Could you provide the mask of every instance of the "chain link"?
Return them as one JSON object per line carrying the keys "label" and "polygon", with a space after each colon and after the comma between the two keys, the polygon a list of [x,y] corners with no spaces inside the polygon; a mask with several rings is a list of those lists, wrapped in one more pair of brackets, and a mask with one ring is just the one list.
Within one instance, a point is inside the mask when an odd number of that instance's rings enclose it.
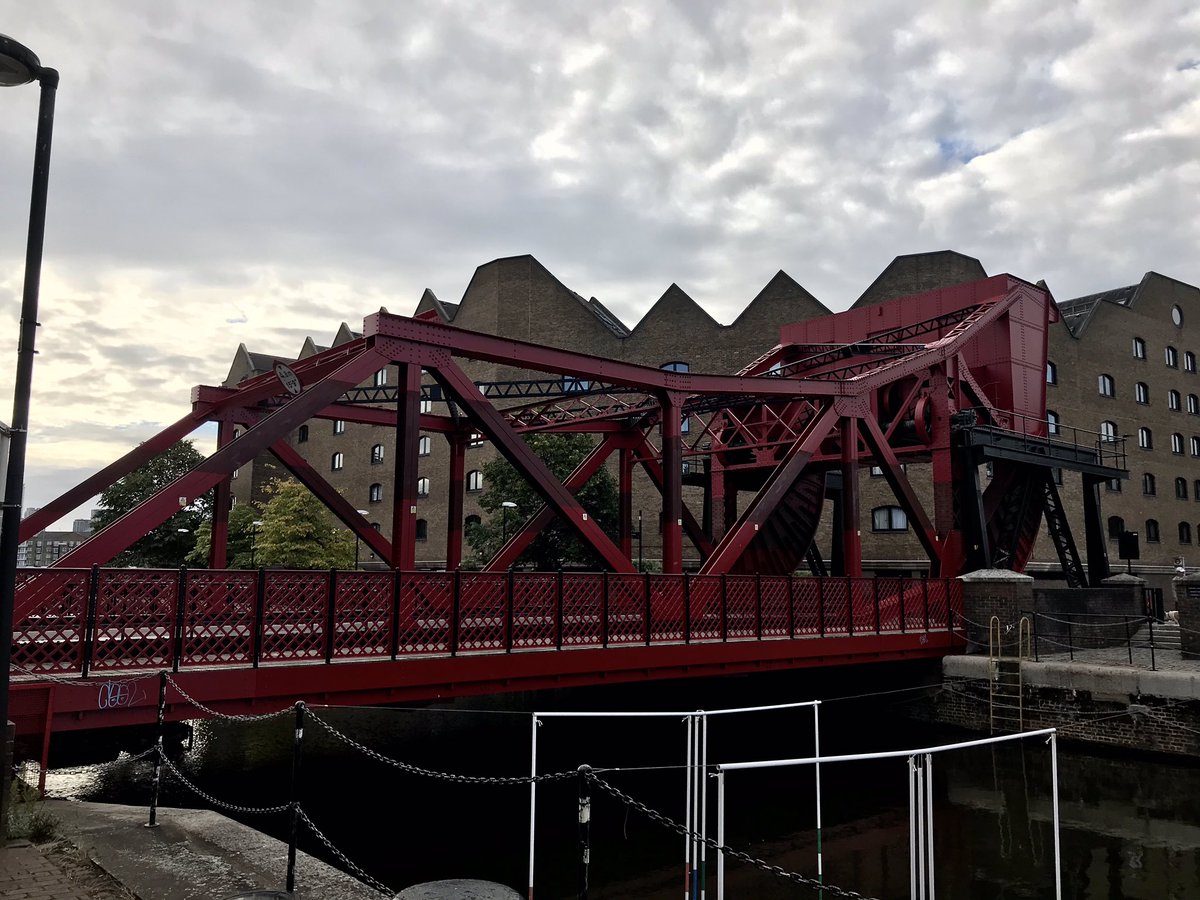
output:
{"label": "chain link", "polygon": [[155,679],[159,677],[157,673],[153,673],[120,679],[86,679],[81,675],[71,678],[30,669],[15,663],[10,663],[10,669],[26,676],[66,686],[79,688],[94,689],[99,685],[107,684],[130,685],[141,681]]}
{"label": "chain link", "polygon": [[164,766],[188,789],[215,807],[245,814],[274,814],[286,811],[292,808],[293,804],[287,803],[270,807],[261,808],[240,806],[223,801],[209,794],[194,784],[172,763],[167,755],[164,753],[159,755]]}
{"label": "chain link", "polygon": [[660,824],[682,836],[692,838],[710,849],[747,863],[765,871],[803,886],[839,897],[850,898],[854,900],[875,900],[866,895],[784,869],[748,854],[720,844],[714,839],[702,836],[676,821],[636,800],[600,778],[592,770],[585,770],[585,776],[589,782]]}
{"label": "chain link", "polygon": [[389,897],[394,897],[396,892],[392,890],[366,872],[351,860],[327,838],[325,834],[319,830],[301,806],[298,810],[300,819],[313,834],[326,848],[336,858],[358,879],[372,889]]}
{"label": "chain link", "polygon": [[308,717],[328,731],[331,735],[371,758],[409,774],[463,784],[510,785],[525,785],[544,782],[564,780],[578,776],[576,771],[543,774],[535,776],[473,776],[448,773],[423,768],[388,757],[348,736],[321,718],[309,708]]}
{"label": "chain link", "polygon": [[171,675],[167,674],[166,678],[168,682],[183,699],[193,706],[215,718],[228,721],[248,722],[255,721],[263,721],[291,714],[294,712],[294,707],[288,707],[274,712],[259,714],[225,714],[209,707],[194,698],[189,694],[175,681]]}

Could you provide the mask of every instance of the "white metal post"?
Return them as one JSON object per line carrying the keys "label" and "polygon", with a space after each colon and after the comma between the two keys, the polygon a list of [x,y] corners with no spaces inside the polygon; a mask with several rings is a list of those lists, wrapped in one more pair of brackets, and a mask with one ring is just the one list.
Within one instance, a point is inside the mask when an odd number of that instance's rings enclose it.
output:
{"label": "white metal post", "polygon": [[1060,839],[1060,820],[1058,774],[1058,762],[1056,732],[1052,732],[1049,737],[1049,741],[1051,748],[1052,774],[1053,822],[1054,834],[1055,896],[1057,900],[1061,900],[1062,896],[1061,854]]}
{"label": "white metal post", "polygon": [[707,715],[702,715],[700,721],[702,732],[702,738],[700,744],[701,755],[698,776],[700,780],[699,825],[699,852],[700,856],[699,873],[699,884],[700,900],[705,900],[706,894],[706,876],[707,846],[705,842],[707,835],[707,765],[708,743],[708,720]]}
{"label": "white metal post", "polygon": [[537,751],[539,719],[535,712],[532,718],[530,803],[529,826],[529,860],[527,900],[533,900],[534,890],[535,840],[536,798]]}
{"label": "white metal post", "polygon": [[[815,764],[816,802],[816,829],[817,851],[817,867],[818,881],[823,884],[823,861],[822,828],[821,772],[819,761]],[[820,758],[819,713],[820,700],[813,703],[814,725],[814,756]]]}
{"label": "white metal post", "polygon": [[918,765],[916,775],[917,809],[919,872],[918,884],[920,900],[926,900],[925,873],[925,864],[926,858],[924,813],[925,809],[924,800],[924,772],[922,767]]}
{"label": "white metal post", "polygon": [[918,863],[917,848],[918,840],[917,817],[917,804],[919,800],[916,794],[915,784],[916,778],[916,766],[914,757],[909,757],[908,761],[910,848],[910,900],[917,900],[918,896],[917,879]]}
{"label": "white metal post", "polygon": [[927,753],[924,758],[925,768],[926,829],[927,833],[927,859],[928,863],[927,886],[928,900],[935,900],[935,859],[933,813],[933,792],[932,754]]}
{"label": "white metal post", "polygon": [[724,772],[718,769],[717,776],[718,804],[718,831],[717,840],[719,845],[717,863],[718,867],[717,876],[717,900],[724,900],[725,876],[725,859],[724,855],[725,837],[725,793]]}
{"label": "white metal post", "polygon": [[688,714],[687,719],[687,731],[685,761],[685,843],[684,888],[683,895],[685,900],[690,900],[690,888],[692,865],[692,839],[690,834],[693,816],[692,807],[692,771],[694,736],[694,716]]}

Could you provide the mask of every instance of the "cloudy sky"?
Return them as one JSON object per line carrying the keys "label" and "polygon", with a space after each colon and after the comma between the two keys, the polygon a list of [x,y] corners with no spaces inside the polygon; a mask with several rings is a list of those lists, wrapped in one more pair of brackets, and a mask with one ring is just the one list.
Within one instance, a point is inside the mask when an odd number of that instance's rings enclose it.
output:
{"label": "cloudy sky", "polygon": [[[0,27],[60,72],[25,504],[40,505],[184,413],[192,384],[221,382],[239,341],[258,351],[293,356],[307,334],[327,343],[342,320],[356,327],[370,310],[411,312],[424,287],[456,302],[477,265],[498,257],[531,252],[572,289],[601,299],[631,325],[673,281],[725,323],[781,268],[834,309],[846,308],[896,254],[950,248],[978,257],[989,271],[1046,279],[1059,300],[1135,282],[1150,268],[1199,285],[1200,13],[1195,3],[1166,0],[824,3],[676,0],[601,3],[300,0],[71,2],[0,0]],[[0,91],[0,399],[10,397],[38,94],[34,86]]]}

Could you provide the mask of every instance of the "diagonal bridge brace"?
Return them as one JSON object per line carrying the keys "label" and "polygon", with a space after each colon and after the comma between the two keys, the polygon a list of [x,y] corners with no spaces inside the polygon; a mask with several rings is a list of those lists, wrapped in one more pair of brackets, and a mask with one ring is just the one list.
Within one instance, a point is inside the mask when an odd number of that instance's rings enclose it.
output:
{"label": "diagonal bridge brace", "polygon": [[299,425],[307,421],[315,411],[324,407],[389,362],[372,345],[364,347],[334,371],[304,390],[301,394],[251,427],[239,437],[214,453],[195,468],[168,485],[55,562],[55,568],[74,568],[106,563],[146,534],[166,521],[181,508],[188,505]]}

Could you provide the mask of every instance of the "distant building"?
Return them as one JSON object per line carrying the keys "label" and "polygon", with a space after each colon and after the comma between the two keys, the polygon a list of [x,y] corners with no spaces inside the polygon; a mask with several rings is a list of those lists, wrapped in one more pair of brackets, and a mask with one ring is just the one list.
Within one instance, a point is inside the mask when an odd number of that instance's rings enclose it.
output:
{"label": "distant building", "polygon": [[77,534],[82,534],[84,535],[91,534],[93,530],[91,517],[86,519],[77,519],[73,520],[72,531]]}
{"label": "distant building", "polygon": [[43,530],[19,545],[17,552],[17,567],[45,567],[53,564],[62,556],[81,544],[86,540],[87,534],[75,531],[59,531]]}

